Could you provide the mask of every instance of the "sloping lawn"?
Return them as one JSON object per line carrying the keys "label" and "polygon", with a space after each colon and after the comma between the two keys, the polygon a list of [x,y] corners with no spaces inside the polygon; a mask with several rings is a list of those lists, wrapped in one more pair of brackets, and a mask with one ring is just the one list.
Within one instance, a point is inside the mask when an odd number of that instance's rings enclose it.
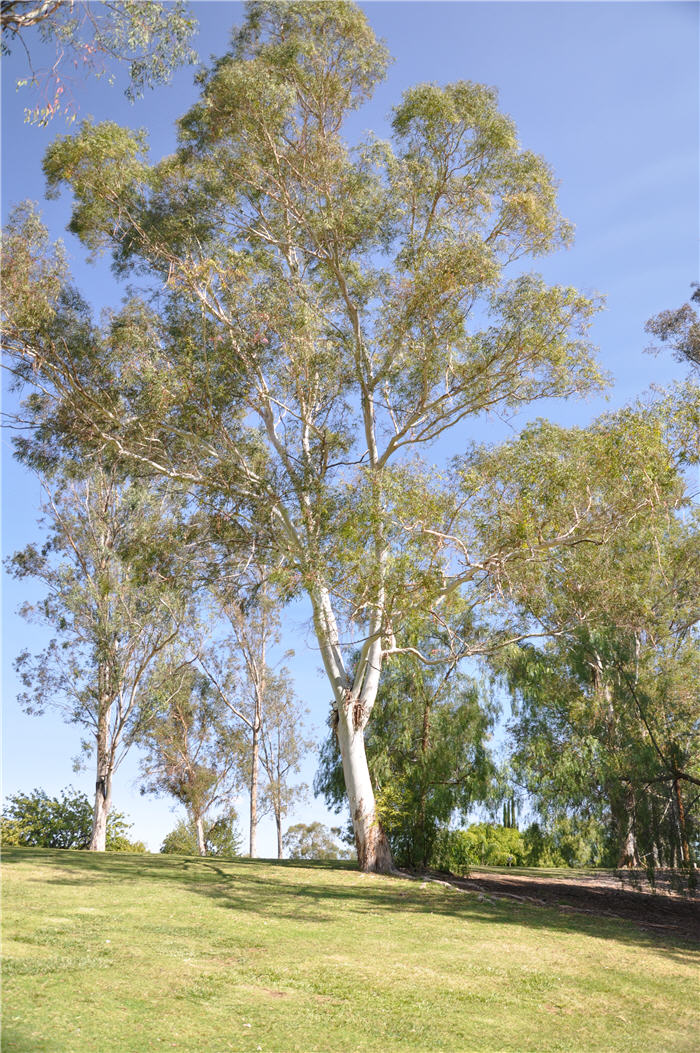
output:
{"label": "sloping lawn", "polygon": [[436,884],[363,874],[344,864],[307,864],[7,849],[3,860],[4,936],[3,1049],[10,1053],[135,1053],[150,1050],[334,1053],[338,1051],[555,1051],[696,1051],[700,1033],[698,946],[645,934],[627,922],[575,915],[506,900],[493,901]]}

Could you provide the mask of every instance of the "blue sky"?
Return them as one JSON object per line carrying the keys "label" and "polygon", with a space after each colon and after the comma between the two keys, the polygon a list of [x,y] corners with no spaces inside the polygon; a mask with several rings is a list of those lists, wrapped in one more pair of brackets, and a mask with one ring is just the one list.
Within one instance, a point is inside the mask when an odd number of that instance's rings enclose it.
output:
{"label": "blue sky", "polygon": [[[688,298],[690,282],[698,279],[699,98],[698,59],[699,6],[689,2],[412,2],[400,0],[362,4],[376,33],[384,38],[395,61],[371,103],[353,117],[348,135],[367,129],[387,135],[389,115],[404,89],[415,83],[472,80],[498,87],[502,109],[516,121],[522,145],[544,155],[560,181],[560,209],[577,227],[575,247],[535,263],[547,279],[605,295],[606,305],[592,327],[603,365],[616,379],[606,398],[545,408],[562,423],[583,423],[603,410],[626,403],[654,383],[666,384],[684,373],[668,354],[657,358],[643,354],[645,319],[665,308],[678,306]],[[28,589],[5,579],[3,594],[3,793],[40,787],[53,794],[70,783],[91,793],[93,773],[73,774],[71,759],[78,751],[80,729],[63,725],[59,717],[27,718],[18,708],[11,660],[23,646],[41,648],[43,636],[14,614]],[[59,116],[45,130],[24,124],[25,90],[14,91],[16,79],[26,76],[26,60],[18,47],[2,68],[2,221],[13,204],[27,197],[39,201],[53,237],[64,237],[78,284],[96,307],[118,303],[120,294],[105,260],[88,266],[82,248],[64,229],[70,214],[70,198],[46,202],[40,161],[49,142],[67,129]],[[192,68],[179,71],[169,87],[155,89],[134,105],[127,104],[118,86],[92,80],[76,92],[81,115],[148,129],[153,159],[173,149],[175,121],[197,97]],[[12,461],[8,434],[3,435],[3,555],[35,538],[40,485]],[[302,606],[288,613],[286,644],[298,652],[292,664],[298,693],[309,705],[316,728],[324,726],[328,696]],[[140,798],[135,785],[136,765],[133,757],[117,774],[114,805],[135,821],[133,833],[155,850],[175,821],[169,802]],[[193,4],[201,28],[196,46],[202,61],[225,50],[231,26],[241,20],[242,5],[219,1]],[[296,820],[331,820],[319,801],[299,810]],[[274,853],[272,829],[266,826],[259,838],[262,853]],[[311,757],[303,776],[310,783],[316,765]],[[31,48],[36,65],[42,60],[39,46]]]}

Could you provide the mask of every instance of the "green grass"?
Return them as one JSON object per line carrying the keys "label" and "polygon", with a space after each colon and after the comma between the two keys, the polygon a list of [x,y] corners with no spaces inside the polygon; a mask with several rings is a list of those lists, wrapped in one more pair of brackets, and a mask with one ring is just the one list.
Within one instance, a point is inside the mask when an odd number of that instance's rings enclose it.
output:
{"label": "green grass", "polygon": [[347,865],[227,861],[7,848],[4,854],[4,942],[3,1049],[20,1053],[136,1053],[148,1050],[225,1051],[434,1051],[626,1051],[696,1050],[700,1025],[697,948],[679,941],[647,935],[625,922],[562,913],[507,900],[492,901],[434,884],[362,874]]}

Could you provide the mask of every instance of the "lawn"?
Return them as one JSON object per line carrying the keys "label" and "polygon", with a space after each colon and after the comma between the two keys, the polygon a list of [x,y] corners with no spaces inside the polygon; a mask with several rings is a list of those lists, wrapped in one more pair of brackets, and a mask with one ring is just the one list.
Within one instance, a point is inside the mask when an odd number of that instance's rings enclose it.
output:
{"label": "lawn", "polygon": [[698,1049],[700,1014],[698,1007],[699,947],[675,939],[645,934],[628,922],[560,912],[507,900],[495,901],[433,883],[362,874],[345,864],[307,864],[11,849],[4,851],[4,949],[3,1050],[15,1053],[140,1053],[147,1050],[292,1052],[297,1051],[538,1051],[689,1051]]}

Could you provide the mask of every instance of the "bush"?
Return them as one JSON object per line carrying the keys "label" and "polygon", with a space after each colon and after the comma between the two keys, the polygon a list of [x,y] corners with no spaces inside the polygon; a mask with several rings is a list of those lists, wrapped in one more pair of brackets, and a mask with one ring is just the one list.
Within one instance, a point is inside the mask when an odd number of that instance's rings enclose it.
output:
{"label": "bush", "polygon": [[[3,845],[71,849],[88,849],[91,841],[93,814],[93,806],[86,795],[69,788],[62,791],[60,797],[50,798],[42,789],[36,789],[29,794],[19,793],[10,796],[2,813],[1,828]],[[126,835],[131,827],[122,813],[112,812],[107,816],[106,851],[146,852],[143,842],[131,842]]]}
{"label": "bush", "polygon": [[489,823],[473,824],[466,829],[452,831],[448,830],[441,830],[436,838],[430,860],[430,865],[435,868],[457,874],[466,874],[470,866],[481,865],[503,866],[510,865],[524,865],[526,861],[526,847],[521,833],[516,828],[508,828]]}
{"label": "bush", "polygon": [[[241,845],[240,833],[237,827],[238,818],[236,812],[232,810],[204,826],[205,849],[207,855],[233,857],[240,855]],[[160,849],[161,854],[199,855],[195,823],[188,819],[182,821],[166,836]]]}

